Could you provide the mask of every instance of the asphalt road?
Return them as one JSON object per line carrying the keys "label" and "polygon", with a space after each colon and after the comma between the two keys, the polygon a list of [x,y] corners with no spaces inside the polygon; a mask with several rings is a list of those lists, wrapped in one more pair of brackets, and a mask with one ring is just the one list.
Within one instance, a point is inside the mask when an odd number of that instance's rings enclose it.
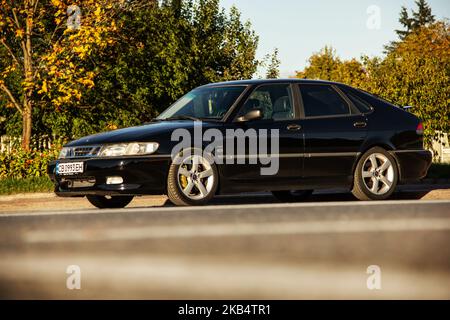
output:
{"label": "asphalt road", "polygon": [[[102,210],[92,209],[21,212],[0,215],[0,298],[59,298],[68,299],[91,298],[182,299],[242,299],[333,299],[354,298],[358,299],[425,298],[450,299],[450,200],[432,201],[402,200],[375,202],[342,201],[338,202],[311,202],[300,204],[232,204],[227,200],[220,200],[213,206],[183,208],[167,207]],[[81,290],[69,290],[66,286],[68,265],[78,265],[81,271]],[[367,286],[367,267],[377,265],[381,271],[381,289],[369,290]]]}

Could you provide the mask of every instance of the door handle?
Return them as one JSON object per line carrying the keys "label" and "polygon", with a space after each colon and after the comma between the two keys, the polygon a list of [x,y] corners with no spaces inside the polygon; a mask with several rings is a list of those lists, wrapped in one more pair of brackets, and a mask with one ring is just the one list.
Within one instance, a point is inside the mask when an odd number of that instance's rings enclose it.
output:
{"label": "door handle", "polygon": [[354,127],[359,128],[363,128],[367,126],[367,123],[365,122],[356,122],[352,125],[354,125]]}
{"label": "door handle", "polygon": [[295,124],[289,124],[287,127],[288,130],[293,131],[297,131],[301,129],[301,125]]}

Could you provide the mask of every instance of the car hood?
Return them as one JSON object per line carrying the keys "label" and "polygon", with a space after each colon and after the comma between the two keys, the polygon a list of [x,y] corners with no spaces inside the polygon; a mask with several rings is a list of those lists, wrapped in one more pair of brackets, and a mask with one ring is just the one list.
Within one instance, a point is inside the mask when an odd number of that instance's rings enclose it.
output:
{"label": "car hood", "polygon": [[[74,146],[91,145],[126,142],[141,142],[152,141],[152,139],[169,134],[174,130],[180,128],[184,128],[188,129],[194,127],[194,122],[189,120],[175,120],[173,121],[162,121],[151,123],[144,125],[126,128],[105,132],[88,136],[70,142],[65,146]],[[217,127],[217,122],[214,123],[202,122],[203,127],[209,127],[215,124]]]}

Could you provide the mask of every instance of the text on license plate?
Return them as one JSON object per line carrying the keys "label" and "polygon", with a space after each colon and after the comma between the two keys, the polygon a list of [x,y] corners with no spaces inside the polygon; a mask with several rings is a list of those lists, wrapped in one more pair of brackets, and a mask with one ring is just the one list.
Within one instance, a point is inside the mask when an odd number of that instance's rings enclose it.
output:
{"label": "text on license plate", "polygon": [[56,174],[63,175],[72,174],[83,173],[83,171],[84,167],[83,162],[71,162],[67,163],[58,163],[56,167]]}

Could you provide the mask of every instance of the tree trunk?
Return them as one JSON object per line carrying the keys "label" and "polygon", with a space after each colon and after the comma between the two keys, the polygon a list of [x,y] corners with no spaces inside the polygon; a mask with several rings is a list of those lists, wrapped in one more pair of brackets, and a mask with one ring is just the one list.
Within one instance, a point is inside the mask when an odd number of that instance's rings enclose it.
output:
{"label": "tree trunk", "polygon": [[32,18],[34,14],[33,9],[33,4],[27,1],[25,4],[25,10],[27,13],[26,24],[25,41],[22,41],[22,46],[24,58],[25,84],[23,102],[23,111],[22,118],[23,122],[22,143],[22,147],[25,151],[30,149],[31,132],[32,128],[32,108],[33,106],[32,101],[33,87],[34,81],[33,72],[32,49],[32,45],[31,38],[33,21]]}
{"label": "tree trunk", "polygon": [[25,97],[22,116],[22,148],[27,151],[30,150],[31,131],[32,127],[32,114],[31,103]]}

